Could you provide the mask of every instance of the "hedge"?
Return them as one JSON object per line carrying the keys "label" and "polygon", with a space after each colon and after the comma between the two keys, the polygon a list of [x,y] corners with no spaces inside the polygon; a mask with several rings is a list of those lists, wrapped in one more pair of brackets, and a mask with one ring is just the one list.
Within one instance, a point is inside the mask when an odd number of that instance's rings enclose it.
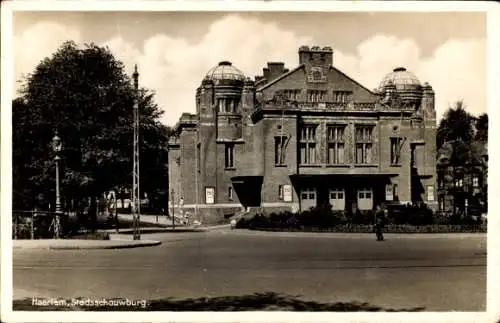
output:
{"label": "hedge", "polygon": [[[257,214],[249,219],[242,218],[236,223],[236,228],[273,231],[299,231],[322,232],[343,232],[362,233],[373,232],[374,211],[360,211],[348,215],[344,212],[332,211],[330,206],[326,205],[298,213],[287,212],[266,214]],[[487,232],[487,226],[480,217],[474,216],[465,217],[459,214],[450,216],[437,216],[423,204],[418,206],[403,206],[391,208],[385,222],[384,231],[390,233],[437,233],[470,232]]]}
{"label": "hedge", "polygon": [[[487,233],[487,224],[482,224],[480,225],[427,225],[423,226],[405,225],[388,225],[384,227],[384,233]],[[367,225],[339,225],[328,228],[313,227],[291,228],[284,228],[254,227],[248,228],[251,230],[278,232],[319,232],[342,233],[373,233],[373,226]]]}

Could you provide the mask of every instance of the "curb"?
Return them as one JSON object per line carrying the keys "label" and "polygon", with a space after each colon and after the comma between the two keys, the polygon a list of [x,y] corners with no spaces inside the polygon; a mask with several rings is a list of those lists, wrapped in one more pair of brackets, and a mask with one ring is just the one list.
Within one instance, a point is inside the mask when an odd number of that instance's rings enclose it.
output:
{"label": "curb", "polygon": [[[145,240],[141,242],[131,243],[120,244],[100,245],[87,245],[89,246],[81,245],[60,245],[62,246],[54,245],[49,245],[49,249],[54,250],[74,250],[97,249],[125,249],[143,247],[148,247],[160,245],[162,241],[149,241]],[[110,241],[129,241],[127,240],[107,240]]]}
{"label": "curb", "polygon": [[[157,246],[161,244],[161,241],[151,240],[141,240],[137,241],[129,240],[105,240],[101,241],[97,240],[92,240],[78,241],[72,240],[74,241],[66,241],[63,243],[55,243],[53,242],[41,243],[37,245],[23,245],[13,246],[13,249],[24,250],[42,249],[49,250],[69,250],[112,249],[122,249],[131,248],[146,247]],[[90,243],[87,241],[97,241],[94,243]]]}

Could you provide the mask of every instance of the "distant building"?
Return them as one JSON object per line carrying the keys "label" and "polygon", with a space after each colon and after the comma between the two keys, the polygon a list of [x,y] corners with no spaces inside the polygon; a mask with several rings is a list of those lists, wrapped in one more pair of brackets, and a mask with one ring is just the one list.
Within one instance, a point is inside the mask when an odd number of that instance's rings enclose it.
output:
{"label": "distant building", "polygon": [[438,194],[438,211],[448,214],[458,213],[465,214],[466,205],[469,213],[487,213],[487,188],[488,158],[487,143],[482,141],[475,141],[470,144],[466,144],[460,141],[453,141],[447,142],[438,150],[437,172]]}
{"label": "distant building", "polygon": [[263,70],[263,75],[251,80],[229,62],[221,62],[209,71],[196,91],[196,114],[183,113],[175,129],[176,135],[169,142],[169,182],[175,205],[183,195],[185,209],[193,209],[195,216],[207,222],[215,221],[242,208],[262,208],[268,211],[288,210],[297,211],[328,203],[336,210],[343,210],[349,213],[358,210],[371,210],[380,202],[399,203],[424,201],[433,209],[437,209],[436,180],[436,118],[433,89],[426,83],[422,85],[415,76],[404,68],[397,68],[384,77],[378,89],[371,91],[348,76],[333,65],[333,49],[303,46],[299,50],[299,65],[289,71],[281,62],[270,62]]}

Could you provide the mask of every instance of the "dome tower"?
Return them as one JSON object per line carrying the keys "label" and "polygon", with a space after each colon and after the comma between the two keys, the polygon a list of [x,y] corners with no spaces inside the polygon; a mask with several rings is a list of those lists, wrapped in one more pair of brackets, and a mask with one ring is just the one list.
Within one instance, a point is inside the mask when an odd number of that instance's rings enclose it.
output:
{"label": "dome tower", "polygon": [[197,103],[200,105],[200,111],[204,117],[201,118],[203,122],[215,123],[216,127],[216,136],[218,140],[234,140],[242,138],[242,110],[241,99],[245,84],[245,75],[228,61],[223,61],[209,70],[202,82],[200,94],[200,98]]}
{"label": "dome tower", "polygon": [[419,105],[422,97],[422,87],[420,82],[416,76],[403,67],[397,67],[392,72],[385,76],[380,84],[379,91],[385,94],[389,94],[397,96],[403,103],[408,103],[412,104]]}

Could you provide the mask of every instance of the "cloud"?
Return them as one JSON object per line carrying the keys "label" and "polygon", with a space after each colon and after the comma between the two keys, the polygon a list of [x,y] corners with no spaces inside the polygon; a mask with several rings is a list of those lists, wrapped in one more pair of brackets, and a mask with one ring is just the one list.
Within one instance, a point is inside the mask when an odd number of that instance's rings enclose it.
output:
{"label": "cloud", "polygon": [[50,21],[41,21],[26,29],[19,35],[15,37],[13,42],[14,56],[14,61],[15,81],[19,81],[24,74],[32,73],[40,61],[46,57],[51,55],[60,47],[62,43],[68,40],[72,40],[78,43],[81,41],[81,33],[76,27],[66,26]]}
{"label": "cloud", "polygon": [[[264,23],[256,19],[244,18],[238,15],[228,15],[212,23],[199,42],[190,42],[186,39],[160,34],[151,36],[138,46],[119,36],[112,37],[104,42],[118,58],[124,62],[127,73],[132,74],[134,64],[139,65],[140,85],[155,90],[157,103],[165,112],[162,122],[169,125],[174,125],[183,112],[195,112],[195,91],[208,70],[222,60],[228,60],[250,77],[260,74],[267,61],[284,61],[289,69],[298,65],[297,51],[300,45],[306,44],[315,45],[316,41],[311,37],[299,36],[273,23]],[[423,82],[430,82],[436,93],[436,106],[438,118],[442,115],[449,105],[462,98],[472,113],[478,114],[486,111],[486,52],[485,39],[472,40],[450,39],[437,48],[430,56],[424,58],[417,43],[412,38],[401,38],[385,34],[376,34],[360,43],[355,53],[344,53],[334,49],[334,65],[370,89],[377,87],[382,78],[395,67],[403,66],[412,72]],[[30,72],[39,60],[51,54],[64,40],[71,39],[80,42],[81,36],[77,29],[49,22],[41,22],[24,31],[16,44],[16,61],[17,71],[23,73]],[[331,44],[317,44],[326,46]]]}
{"label": "cloud", "polygon": [[175,124],[183,112],[195,112],[195,91],[208,70],[223,60],[228,60],[249,77],[260,74],[267,61],[279,60],[293,66],[297,64],[297,49],[302,44],[312,43],[312,39],[307,37],[300,37],[289,31],[281,29],[277,25],[270,23],[265,24],[253,19],[244,19],[237,15],[229,15],[213,23],[199,42],[191,44],[182,38],[173,38],[163,34],[153,36],[147,39],[140,50],[135,49],[126,44],[122,39],[114,39],[106,42],[112,52],[124,61],[128,73],[132,73],[132,66],[137,62],[140,75],[140,84],[156,91],[156,101],[164,110],[163,122],[169,125]]}
{"label": "cloud", "polygon": [[423,57],[416,42],[411,39],[400,39],[393,36],[378,34],[360,43],[355,54],[350,55],[337,52],[335,56],[335,64],[347,74],[371,89],[378,87],[379,83],[386,74],[396,67],[403,66],[416,75],[422,83],[427,82],[433,87],[436,94],[436,109],[438,120],[447,109],[457,101],[463,99],[470,112],[477,115],[486,111],[486,46],[485,41],[480,39],[468,40],[451,39],[441,45],[428,57]]}

